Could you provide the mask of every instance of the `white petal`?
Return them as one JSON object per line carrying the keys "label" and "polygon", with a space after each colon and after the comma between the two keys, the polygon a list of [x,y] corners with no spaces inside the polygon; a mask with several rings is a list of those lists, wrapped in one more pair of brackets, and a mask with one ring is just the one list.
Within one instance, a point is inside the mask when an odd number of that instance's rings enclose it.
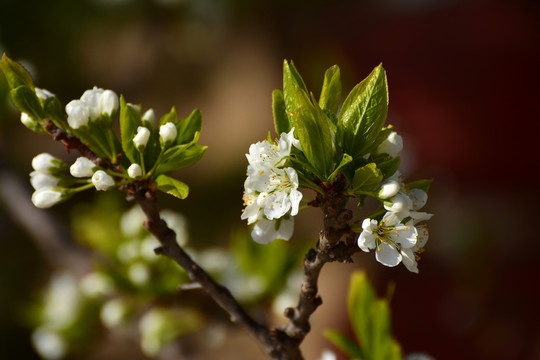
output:
{"label": "white petal", "polygon": [[400,244],[404,249],[410,248],[416,245],[417,239],[418,234],[416,228],[413,226],[411,221],[405,225],[401,224],[395,227],[394,231],[389,234],[390,238],[395,242]]}
{"label": "white petal", "polygon": [[273,241],[277,238],[276,234],[275,225],[275,221],[271,221],[264,219],[257,222],[254,227],[251,233],[252,239],[256,242],[262,244],[267,244]]}
{"label": "white petal", "polygon": [[429,235],[427,226],[425,225],[419,225],[421,226],[417,226],[416,228],[418,232],[417,242],[417,246],[420,248],[423,248],[427,242],[428,240]]}
{"label": "white petal", "polygon": [[288,240],[292,237],[294,230],[294,221],[292,217],[287,219],[282,219],[277,230],[276,237],[278,239],[284,240]]}
{"label": "white petal", "polygon": [[412,202],[410,198],[406,195],[402,193],[398,193],[398,194],[390,199],[391,204],[390,206],[385,204],[384,206],[386,210],[394,212],[402,212],[409,211],[412,207]]}
{"label": "white petal", "polygon": [[373,234],[369,231],[364,230],[359,236],[358,241],[358,246],[365,252],[369,252],[370,249],[374,249],[376,247],[375,244],[375,235]]}
{"label": "white petal", "polygon": [[404,264],[410,272],[418,273],[418,269],[417,264],[414,253],[412,249],[403,249],[401,251],[403,265]]}
{"label": "white petal", "polygon": [[391,267],[398,265],[401,262],[402,258],[401,254],[394,247],[387,243],[383,241],[377,248],[375,252],[377,261],[386,266]]}
{"label": "white petal", "polygon": [[408,197],[411,199],[412,203],[412,210],[416,211],[420,209],[426,204],[427,200],[428,197],[426,192],[420,189],[410,189],[407,193]]}
{"label": "white petal", "polygon": [[280,218],[288,212],[291,207],[291,203],[286,193],[284,192],[276,192],[268,196],[269,197],[266,204],[264,208],[264,214],[269,220],[276,219]]}
{"label": "white petal", "polygon": [[413,220],[413,221],[415,224],[420,222],[429,220],[433,215],[425,212],[421,212],[411,211],[410,213],[409,211],[409,215]]}
{"label": "white petal", "polygon": [[300,191],[296,190],[292,190],[289,195],[291,203],[291,211],[290,215],[293,216],[297,215],[299,210],[299,205],[303,196],[303,195]]}

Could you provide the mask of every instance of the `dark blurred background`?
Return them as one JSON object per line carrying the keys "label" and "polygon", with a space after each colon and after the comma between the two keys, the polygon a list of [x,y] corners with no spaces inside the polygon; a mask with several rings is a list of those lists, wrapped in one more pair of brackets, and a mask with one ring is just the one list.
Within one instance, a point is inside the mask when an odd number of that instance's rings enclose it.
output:
{"label": "dark blurred background", "polygon": [[[417,276],[403,267],[385,268],[376,262],[371,254],[357,254],[354,265],[331,264],[323,270],[321,288],[324,304],[313,318],[314,330],[303,344],[307,359],[316,359],[323,348],[333,348],[320,334],[327,327],[349,331],[344,311],[349,272],[364,267],[382,295],[390,282],[397,283],[392,303],[394,332],[406,353],[423,351],[438,359],[540,359],[539,237],[535,230],[538,207],[537,147],[540,91],[540,3],[530,0],[415,0],[257,1],[235,0],[0,0],[0,46],[10,57],[25,64],[32,73],[37,86],[53,91],[65,103],[80,96],[84,90],[95,85],[122,93],[131,102],[154,108],[159,117],[173,105],[186,117],[194,107],[202,110],[204,122],[200,143],[210,146],[201,163],[178,175],[191,186],[191,197],[181,203],[162,199],[189,219],[191,239],[200,243],[219,243],[226,247],[229,231],[245,225],[239,220],[246,163],[244,155],[250,144],[266,137],[272,126],[271,91],[281,87],[282,59],[292,59],[314,93],[319,91],[324,70],[334,64],[340,65],[346,93],[381,61],[387,72],[391,103],[388,120],[404,138],[402,170],[407,179],[434,178],[426,211],[436,214],[430,222],[430,239]],[[27,230],[6,205],[7,197],[0,199],[0,359],[37,359],[29,343],[30,330],[21,315],[55,265],[46,259]],[[29,193],[28,175],[32,156],[45,151],[68,160],[61,146],[24,128],[9,103],[0,105],[0,161],[2,170],[20,178]],[[230,359],[265,358],[249,336],[241,331],[226,351],[243,351]],[[316,237],[318,230],[312,227],[321,215],[311,209],[299,215],[297,237]],[[48,211],[68,227],[69,210],[76,201],[92,201],[87,194]],[[200,355],[200,359],[227,358],[223,349],[220,356]],[[21,197],[17,201],[27,204],[30,197]],[[245,355],[248,348],[254,348],[254,355]],[[81,358],[97,358],[88,353]]]}

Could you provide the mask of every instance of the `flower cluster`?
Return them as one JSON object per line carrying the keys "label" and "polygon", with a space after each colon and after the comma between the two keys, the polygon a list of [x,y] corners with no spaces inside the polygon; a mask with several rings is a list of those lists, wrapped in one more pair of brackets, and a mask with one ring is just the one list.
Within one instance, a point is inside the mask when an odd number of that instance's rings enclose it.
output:
{"label": "flower cluster", "polygon": [[119,105],[119,99],[115,92],[95,87],[84,92],[80,99],[73,100],[64,107],[68,116],[67,121],[71,128],[76,129],[87,126],[90,121],[95,121],[99,119],[103,116],[110,118],[117,112]]}
{"label": "flower cluster", "polygon": [[289,240],[292,235],[294,227],[293,216],[297,215],[302,194],[298,189],[299,184],[297,172],[291,167],[283,167],[284,162],[291,152],[291,146],[300,147],[298,142],[293,135],[294,129],[287,133],[282,133],[276,144],[268,140],[261,141],[251,145],[249,149],[249,154],[245,154],[249,163],[247,170],[247,178],[244,185],[244,193],[243,198],[245,207],[240,219],[248,220],[248,224],[256,223],[251,233],[253,240],[259,243],[266,244],[276,239]]}
{"label": "flower cluster", "polygon": [[[386,212],[381,220],[367,218],[362,221],[362,230],[358,239],[358,245],[363,251],[368,252],[372,249],[376,249],[375,254],[377,261],[384,265],[392,267],[397,265],[401,262],[412,272],[418,273],[417,263],[428,239],[428,230],[425,224],[418,225],[421,221],[429,220],[433,215],[418,211],[426,204],[427,194],[424,190],[406,185],[398,170],[393,175],[386,179],[381,185],[378,192],[378,196],[383,202]],[[378,152],[383,152],[395,157],[402,147],[401,137],[392,131],[387,139],[378,147]]]}

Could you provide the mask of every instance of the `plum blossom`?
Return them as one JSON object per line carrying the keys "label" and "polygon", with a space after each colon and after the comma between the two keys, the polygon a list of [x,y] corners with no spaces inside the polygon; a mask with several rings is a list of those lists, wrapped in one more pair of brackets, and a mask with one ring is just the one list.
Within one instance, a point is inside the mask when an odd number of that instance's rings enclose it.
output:
{"label": "plum blossom", "polygon": [[396,157],[403,147],[403,141],[401,136],[394,131],[392,131],[386,139],[379,145],[377,149],[377,153],[387,153],[392,157]]}
{"label": "plum blossom", "polygon": [[405,224],[399,222],[397,218],[387,213],[380,222],[367,218],[363,220],[362,227],[363,230],[358,239],[358,245],[365,253],[372,249],[376,249],[375,253],[377,261],[386,266],[392,267],[398,265],[402,260],[402,252],[415,246],[417,242],[418,232],[417,228],[413,224],[411,219]]}
{"label": "plum blossom", "polygon": [[140,165],[135,163],[133,164],[132,164],[128,167],[127,172],[129,176],[130,177],[134,179],[138,178],[142,176],[142,169]]}
{"label": "plum blossom", "polygon": [[52,188],[46,187],[36,190],[32,195],[31,200],[34,205],[39,208],[48,208],[62,201],[65,197],[65,191],[61,188]]}
{"label": "plum blossom", "polygon": [[133,141],[137,149],[142,149],[147,146],[146,145],[149,139],[150,135],[150,131],[148,128],[139,126],[137,129],[137,134],[134,136]]}
{"label": "plum blossom", "polygon": [[171,143],[175,140],[176,140],[177,135],[177,131],[176,127],[173,123],[169,122],[159,127],[161,128],[159,130],[160,139],[164,145],[170,144]]}
{"label": "plum blossom", "polygon": [[247,157],[249,164],[247,170],[247,178],[244,185],[245,190],[243,197],[245,207],[241,216],[242,219],[247,220],[249,224],[256,223],[252,233],[252,238],[257,242],[266,244],[278,238],[288,240],[292,235],[294,224],[292,218],[282,218],[287,215],[294,216],[299,212],[299,204],[302,198],[302,193],[298,190],[299,182],[297,173],[292,167],[281,168],[282,164],[291,151],[291,146],[299,147],[299,142],[293,136],[294,129],[287,133],[282,133],[279,140],[274,144],[267,140],[261,141],[251,145]]}
{"label": "plum blossom", "polygon": [[80,99],[73,100],[66,105],[65,109],[68,116],[67,122],[74,130],[88,125],[89,121],[94,121],[98,119],[103,115],[111,116],[118,110],[119,105],[118,97],[116,93],[110,90],[105,90],[94,86],[94,88],[85,91]]}

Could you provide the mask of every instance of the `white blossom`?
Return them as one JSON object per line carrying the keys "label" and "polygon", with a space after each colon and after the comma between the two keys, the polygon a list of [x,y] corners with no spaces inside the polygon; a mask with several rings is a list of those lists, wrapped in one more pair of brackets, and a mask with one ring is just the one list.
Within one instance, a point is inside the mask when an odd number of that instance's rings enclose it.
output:
{"label": "white blossom", "polygon": [[[256,223],[252,233],[252,238],[257,242],[266,244],[276,239],[288,240],[292,236],[293,228],[293,222],[291,218],[284,219],[284,215],[295,216],[298,212],[302,194],[298,189],[299,184],[297,172],[292,167],[280,168],[285,159],[290,153],[291,147],[299,144],[298,140],[294,139],[293,130],[288,133],[282,133],[279,140],[274,144],[267,140],[261,141],[251,145],[247,157],[249,164],[247,170],[247,178],[244,184],[244,207],[241,219],[247,220],[249,224]],[[277,222],[272,220],[283,219]]]}
{"label": "white blossom", "polygon": [[160,137],[164,145],[172,142],[176,140],[177,135],[177,131],[176,127],[173,123],[169,122],[159,127],[161,128],[159,130]]}
{"label": "white blossom", "polygon": [[37,190],[49,188],[53,188],[58,186],[60,179],[50,174],[38,172],[39,171],[33,171],[30,175],[30,182],[33,188]]}
{"label": "white blossom", "polygon": [[142,121],[151,125],[153,125],[155,121],[155,114],[153,109],[149,109],[144,113],[142,117]]}
{"label": "white blossom", "polygon": [[41,208],[48,208],[58,203],[64,199],[64,193],[62,189],[58,188],[52,188],[44,187],[46,188],[41,188],[35,191],[32,195],[31,201],[36,207]]}
{"label": "white blossom", "polygon": [[47,360],[58,360],[62,358],[66,355],[67,351],[68,345],[65,339],[55,331],[48,329],[44,327],[40,327],[33,331],[31,338],[32,344],[39,355],[43,358]]}
{"label": "white blossom", "polygon": [[128,271],[128,276],[132,283],[140,286],[144,285],[148,282],[150,278],[150,274],[149,269],[147,265],[141,262],[135,262],[129,266]]}
{"label": "white blossom", "polygon": [[34,124],[34,120],[26,113],[25,112],[21,112],[21,118],[20,116],[21,123],[25,126],[29,128],[30,127]]}
{"label": "white blossom", "polygon": [[114,289],[114,284],[110,277],[100,272],[92,272],[82,277],[79,282],[79,287],[82,293],[87,296],[94,298],[111,294]]}
{"label": "white blossom", "polygon": [[35,91],[36,95],[39,99],[44,101],[55,96],[53,93],[45,89],[37,88],[36,86]]}
{"label": "white blossom", "polygon": [[117,95],[114,91],[110,90],[105,90],[101,95],[101,100],[100,98],[101,104],[100,109],[102,114],[107,114],[105,115],[111,116],[118,110],[119,104],[119,100]]}
{"label": "white blossom", "polygon": [[98,170],[93,174],[92,178],[92,182],[97,190],[101,191],[105,191],[111,189],[115,184],[114,180],[110,175],[106,174],[103,170]]}
{"label": "white blossom", "polygon": [[74,129],[78,129],[82,127],[87,126],[90,119],[90,115],[88,106],[84,102],[80,100],[73,100],[66,105],[65,109],[68,116],[67,120],[70,127]]}
{"label": "white blossom", "polygon": [[396,157],[403,147],[403,141],[401,136],[396,133],[397,132],[392,131],[386,139],[379,145],[377,149],[377,153],[387,153],[392,157]]}
{"label": "white blossom", "polygon": [[386,179],[381,185],[379,192],[379,197],[385,199],[390,198],[398,194],[398,193],[404,186],[399,171],[396,171],[393,175]]}
{"label": "white blossom", "polygon": [[85,157],[78,157],[75,162],[71,165],[70,170],[70,174],[76,178],[80,178],[91,177],[93,174],[93,170],[96,166],[92,161]]}
{"label": "white blossom", "polygon": [[58,168],[62,161],[55,157],[47,153],[41,153],[33,158],[32,165],[33,169],[39,172],[44,173],[50,173],[51,170]]}
{"label": "white blossom", "polygon": [[147,128],[141,126],[137,128],[137,134],[134,136],[133,141],[135,145],[136,148],[138,149],[146,147],[148,141],[150,136],[150,130]]}
{"label": "white blossom", "polygon": [[104,326],[110,329],[119,325],[123,323],[128,313],[128,309],[127,305],[124,300],[118,299],[114,299],[105,303],[102,307],[100,313],[100,319]]}
{"label": "white blossom", "polygon": [[371,249],[376,249],[375,253],[377,261],[386,266],[392,267],[398,265],[402,260],[403,251],[414,247],[417,243],[418,233],[418,229],[413,225],[413,221],[409,220],[406,224],[400,223],[398,219],[387,213],[379,223],[375,220],[369,218],[364,220],[362,224],[363,230],[358,239],[358,245],[363,251],[367,252]]}
{"label": "white blossom", "polygon": [[128,167],[127,172],[130,177],[134,179],[138,178],[142,176],[142,169],[140,165],[135,163],[133,163]]}
{"label": "white blossom", "polygon": [[277,239],[285,240],[289,240],[292,236],[294,229],[294,221],[292,217],[288,218],[284,218],[279,220],[268,220],[263,218],[256,223],[251,233],[251,235],[254,241],[261,244],[267,244]]}
{"label": "white blossom", "polygon": [[104,89],[99,88],[95,86],[93,89],[86,90],[83,94],[80,99],[87,107],[90,120],[94,121],[100,117],[102,112],[102,94],[104,93]]}

